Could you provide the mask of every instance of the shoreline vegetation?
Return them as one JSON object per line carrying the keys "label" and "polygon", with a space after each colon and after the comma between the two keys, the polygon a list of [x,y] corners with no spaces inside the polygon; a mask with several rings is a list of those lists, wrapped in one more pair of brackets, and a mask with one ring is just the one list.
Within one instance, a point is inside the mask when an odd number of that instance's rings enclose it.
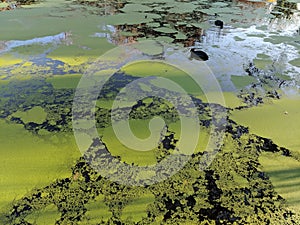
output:
{"label": "shoreline vegetation", "polygon": [[[281,0],[276,4],[272,1],[185,1],[164,0],[144,1],[135,0],[123,1],[15,1],[1,0],[0,5],[0,29],[4,31],[0,43],[0,196],[0,224],[118,224],[131,225],[154,224],[300,224],[300,192],[299,187],[300,172],[299,59],[300,39],[295,25],[299,19],[297,4],[291,1]],[[166,100],[152,96],[134,102],[129,118],[131,128],[136,137],[145,138],[150,135],[149,122],[152,118],[161,117],[167,125],[156,148],[146,152],[138,152],[124,146],[115,135],[111,123],[111,107],[118,93],[130,82],[150,76],[158,76],[170,79],[185,89],[195,104],[199,118],[200,134],[196,149],[187,163],[178,173],[161,182],[150,185],[128,186],[116,183],[106,178],[90,165],[91,160],[106,165],[120,161],[126,165],[151,166],[176,153],[181,131],[180,118],[174,106]],[[225,101],[225,106],[207,102],[205,95],[183,71],[166,64],[144,60],[125,66],[111,77],[99,94],[95,107],[95,125],[100,138],[88,143],[87,151],[82,155],[77,146],[73,132],[72,119],[73,99],[77,86],[86,70],[98,57],[116,46],[135,43],[138,50],[155,59],[164,59],[168,51],[162,47],[164,43],[183,50],[181,57],[188,57],[190,48],[196,46],[207,52],[209,56],[207,63],[220,83]],[[217,154],[211,165],[205,168],[206,147],[214,125],[225,131],[223,142],[217,149]],[[173,92],[153,78],[148,83],[134,87],[134,93],[153,92],[160,88]],[[124,118],[127,105],[120,105],[116,111],[118,118]],[[227,112],[226,122],[213,112],[215,108]],[[135,170],[131,178],[142,182],[143,171]],[[150,180],[164,176],[164,171],[148,175]],[[224,21],[221,28],[214,25],[216,19]],[[178,101],[178,93],[174,92],[171,99]],[[278,28],[283,20],[289,27]],[[88,25],[78,27],[80,22]],[[257,27],[251,27],[257,21]],[[109,161],[109,154],[114,157]]]}

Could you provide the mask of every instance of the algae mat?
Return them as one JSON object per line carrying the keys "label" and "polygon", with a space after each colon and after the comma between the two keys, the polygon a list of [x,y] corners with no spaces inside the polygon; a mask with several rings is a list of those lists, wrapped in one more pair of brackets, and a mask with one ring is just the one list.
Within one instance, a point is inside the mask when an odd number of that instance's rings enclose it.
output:
{"label": "algae mat", "polygon": [[[203,92],[199,86],[188,74],[181,70],[173,66],[164,63],[158,62],[144,61],[141,61],[125,66],[120,70],[127,74],[132,76],[143,77],[154,76],[163,77],[169,79],[174,82],[180,85],[188,94],[196,95],[203,95]],[[156,86],[160,87],[161,83],[154,79],[151,83]],[[169,88],[164,86],[161,88]]]}
{"label": "algae mat", "polygon": [[[0,191],[1,198],[0,203],[0,209],[2,209],[13,202],[14,200],[22,197],[34,188],[40,188],[52,182],[56,179],[69,176],[71,169],[70,169],[74,162],[80,155],[74,140],[71,135],[54,134],[48,136],[46,140],[32,134],[24,129],[23,125],[15,124],[9,124],[4,120],[0,120],[0,140],[1,146],[0,150],[1,154],[0,167],[0,184],[1,182]],[[59,144],[54,144],[54,139],[58,140]]]}
{"label": "algae mat", "polygon": [[[250,131],[251,132],[264,137],[272,139],[277,145],[284,147],[292,151],[292,155],[299,159],[300,147],[300,109],[299,111],[300,103],[299,98],[293,99],[284,98],[284,99],[275,101],[268,104],[243,110],[235,110],[231,116],[235,121],[245,126],[249,127]],[[300,205],[300,195],[299,186],[300,178],[299,174],[300,170],[300,162],[291,157],[287,157],[272,153],[264,153],[260,156],[259,161],[263,167],[262,168],[269,176],[276,190],[287,202],[287,204],[295,210],[299,211]]]}
{"label": "algae mat", "polygon": [[250,128],[250,132],[268,138],[272,139],[277,145],[282,146],[291,150],[295,151],[300,152],[300,98],[283,98],[283,99],[274,101],[273,103],[265,103],[264,105],[247,109],[241,110],[236,110],[232,112],[231,118],[238,123]]}
{"label": "algae mat", "polygon": [[264,171],[268,173],[276,191],[285,199],[286,199],[289,206],[292,207],[299,212],[300,204],[300,191],[299,187],[300,181],[300,162],[297,161],[289,157],[285,157],[280,155],[276,155],[271,153],[265,153],[260,156],[259,160],[263,167]]}
{"label": "algae mat", "polygon": [[[139,151],[133,150],[129,148],[122,144],[116,136],[112,127],[111,126],[106,128],[97,130],[99,133],[112,155],[121,157],[121,160],[129,164],[133,163],[136,165],[144,166],[149,165],[153,165],[157,162],[155,156],[155,149],[148,151]],[[146,139],[150,135],[149,124],[150,120],[130,120],[130,127],[133,133],[137,137],[142,139]],[[202,127],[197,145],[195,148],[195,153],[199,152],[203,152],[207,146],[210,135],[210,130]],[[170,131],[174,132],[174,136],[176,139],[180,139],[181,131],[181,127],[180,122],[176,122],[168,124]],[[188,132],[194,132],[192,129]],[[190,142],[193,143],[193,141]]]}

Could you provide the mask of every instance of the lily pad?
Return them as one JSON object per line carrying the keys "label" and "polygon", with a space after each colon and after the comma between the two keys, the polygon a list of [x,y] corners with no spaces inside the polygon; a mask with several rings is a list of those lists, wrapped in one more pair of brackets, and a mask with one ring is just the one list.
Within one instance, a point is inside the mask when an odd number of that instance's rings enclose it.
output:
{"label": "lily pad", "polygon": [[130,13],[123,13],[114,15],[110,15],[103,18],[103,19],[107,24],[114,25],[122,25],[126,24],[130,25],[146,23],[153,22],[153,19],[160,19],[161,17],[160,15],[156,14],[144,13],[132,12]]}
{"label": "lily pad", "polygon": [[295,38],[294,37],[284,36],[274,35],[273,35],[269,36],[270,37],[264,39],[265,42],[269,42],[273,44],[287,43],[290,42],[295,41]]}
{"label": "lily pad", "polygon": [[265,69],[270,65],[271,65],[273,61],[269,59],[254,59],[253,61],[255,65],[258,69]]}
{"label": "lily pad", "polygon": [[166,9],[160,6],[158,7],[154,7],[153,10],[155,12],[165,12],[166,10]]}
{"label": "lily pad", "polygon": [[247,34],[248,37],[256,37],[263,38],[267,36],[264,34]]}
{"label": "lily pad", "polygon": [[213,7],[224,7],[228,6],[228,3],[222,2],[215,2],[210,5]]}
{"label": "lily pad", "polygon": [[300,67],[300,58],[296,58],[296,59],[289,61],[290,64],[297,67]]}
{"label": "lily pad", "polygon": [[162,45],[161,45],[156,41],[152,40],[148,40],[146,41],[140,42],[134,45],[134,47],[138,49],[144,53],[150,55],[158,55],[163,53],[163,49]]}
{"label": "lily pad", "polygon": [[174,13],[178,14],[191,13],[198,7],[192,3],[188,3],[176,2],[176,5],[168,11],[170,12],[168,13]]}
{"label": "lily pad", "polygon": [[213,15],[216,13],[211,9],[200,9],[199,11],[202,13],[209,15]]}
{"label": "lily pad", "polygon": [[[134,3],[143,4],[143,3],[145,4],[149,4],[150,2],[149,0],[128,0],[128,3]],[[151,3],[153,4],[156,3],[161,3],[159,4],[166,3],[170,3],[170,0],[152,0]]]}
{"label": "lily pad", "polygon": [[152,23],[147,23],[147,26],[154,28],[160,27],[160,23],[154,22],[150,22]]}
{"label": "lily pad", "polygon": [[293,79],[290,77],[290,76],[279,73],[276,73],[275,76],[280,79],[282,80],[289,81]]}
{"label": "lily pad", "polygon": [[243,41],[246,40],[237,36],[235,36],[234,39],[236,41]]}
{"label": "lily pad", "polygon": [[256,27],[256,29],[264,31],[268,30],[268,26],[267,25],[264,25]]}
{"label": "lily pad", "polygon": [[176,25],[180,26],[184,26],[188,23],[182,21],[178,21],[177,20]]}
{"label": "lily pad", "polygon": [[232,75],[231,78],[231,80],[237,89],[240,89],[253,83],[257,81],[256,78],[249,76],[240,76]]}
{"label": "lily pad", "polygon": [[209,10],[213,12],[213,16],[215,13],[220,14],[228,14],[233,15],[237,13],[238,12],[240,11],[233,11],[232,8],[226,7],[220,8],[222,7],[211,7]]}
{"label": "lily pad", "polygon": [[208,29],[212,26],[207,22],[203,22],[199,23],[192,23],[193,26],[199,28],[204,29]]}
{"label": "lily pad", "polygon": [[175,38],[178,40],[183,40],[187,39],[187,36],[184,34],[180,32],[179,33],[175,35]]}
{"label": "lily pad", "polygon": [[260,54],[257,54],[257,58],[264,59],[270,59],[272,58],[268,55],[262,53],[258,53]]}
{"label": "lily pad", "polygon": [[161,33],[172,34],[178,33],[177,32],[177,30],[171,28],[165,27],[158,27],[160,28],[156,28],[153,30]]}
{"label": "lily pad", "polygon": [[165,36],[160,36],[154,39],[158,41],[160,42],[171,43],[175,40],[173,38]]}
{"label": "lily pad", "polygon": [[139,4],[126,4],[124,8],[120,9],[122,11],[127,13],[130,12],[148,12],[153,10],[153,9],[145,5]]}

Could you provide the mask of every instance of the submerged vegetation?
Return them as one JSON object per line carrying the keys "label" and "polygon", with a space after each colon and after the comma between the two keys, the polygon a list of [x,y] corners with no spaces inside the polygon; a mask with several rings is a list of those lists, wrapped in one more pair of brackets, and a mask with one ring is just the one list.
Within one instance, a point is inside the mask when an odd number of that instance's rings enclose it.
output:
{"label": "submerged vegetation", "polygon": [[[26,1],[6,1],[0,2],[0,23],[1,30],[0,43],[0,196],[0,224],[11,224],[190,224],[300,224],[299,177],[300,166],[299,117],[299,7],[295,0],[261,1],[230,1],[122,0]],[[170,51],[166,44],[180,50],[178,56],[195,60],[190,54],[191,47],[199,49],[207,55],[206,62],[220,83],[226,104],[220,105],[208,101],[205,94],[188,74],[172,66],[160,62],[140,61],[123,67],[112,76],[101,90],[95,104],[95,124],[99,137],[87,143],[84,155],[80,154],[73,135],[72,114],[73,100],[78,83],[88,68],[96,58],[117,45],[132,44],[146,56],[158,60],[167,58]],[[147,185],[143,181],[145,170],[137,169],[130,174],[131,178],[140,182],[141,186],[128,186],[112,181],[97,171],[92,162],[110,167],[116,162],[141,168],[153,166],[171,155],[175,155],[173,163],[177,160],[181,129],[179,113],[171,102],[155,96],[156,91],[172,93],[169,99],[180,101],[179,93],[161,84],[155,76],[169,79],[182,87],[192,99],[199,117],[200,135],[195,151],[182,169],[164,181]],[[112,126],[112,112],[120,120],[126,117],[128,106],[131,110],[128,118],[133,133],[140,138],[146,138],[150,135],[149,122],[152,118],[161,117],[166,123],[156,147],[151,150],[143,152],[133,150],[125,146],[117,137]],[[150,92],[154,95],[140,99],[131,105],[127,102],[112,110],[113,102],[125,86],[141,77],[148,81],[135,86],[132,93]],[[225,131],[223,142],[215,150],[217,154],[210,166],[206,164],[209,153],[206,147],[215,126]],[[147,173],[149,180],[165,176],[164,170]],[[226,119],[218,118],[217,110],[228,112]],[[192,113],[188,107],[184,107],[186,114]],[[111,172],[123,169],[117,165]],[[190,130],[187,136],[192,136],[194,131]]]}

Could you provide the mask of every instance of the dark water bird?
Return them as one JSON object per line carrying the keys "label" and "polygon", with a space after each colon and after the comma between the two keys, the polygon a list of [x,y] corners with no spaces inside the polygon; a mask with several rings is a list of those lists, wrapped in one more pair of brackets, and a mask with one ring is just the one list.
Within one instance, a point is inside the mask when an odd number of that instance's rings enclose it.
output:
{"label": "dark water bird", "polygon": [[215,23],[216,26],[220,27],[220,29],[223,29],[223,25],[224,25],[223,21],[219,20],[216,20]]}
{"label": "dark water bird", "polygon": [[202,51],[198,48],[193,48],[189,51],[191,51],[191,58],[199,59],[199,58],[203,60],[203,61],[207,61],[209,58],[209,56],[203,51]]}

